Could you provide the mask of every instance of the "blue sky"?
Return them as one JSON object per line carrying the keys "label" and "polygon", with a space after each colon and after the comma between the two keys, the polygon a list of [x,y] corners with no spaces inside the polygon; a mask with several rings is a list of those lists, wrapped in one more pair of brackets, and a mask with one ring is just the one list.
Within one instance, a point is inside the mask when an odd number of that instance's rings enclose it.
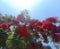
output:
{"label": "blue sky", "polygon": [[[42,20],[45,19],[46,17],[49,17],[49,16],[58,16],[59,17],[60,16],[60,0],[36,0],[35,4],[34,5],[30,10],[28,9],[29,10],[29,14],[30,14],[31,18],[36,18],[36,19]],[[12,15],[15,15],[15,16],[18,15],[21,12],[21,9],[18,9],[18,7],[17,6],[13,8],[13,7],[12,5],[11,2],[9,3],[9,0],[0,0],[0,13],[2,13],[2,14],[12,14]],[[8,1],[8,2],[7,1]],[[14,3],[13,3],[14,4]],[[11,4],[11,5],[10,4]]]}

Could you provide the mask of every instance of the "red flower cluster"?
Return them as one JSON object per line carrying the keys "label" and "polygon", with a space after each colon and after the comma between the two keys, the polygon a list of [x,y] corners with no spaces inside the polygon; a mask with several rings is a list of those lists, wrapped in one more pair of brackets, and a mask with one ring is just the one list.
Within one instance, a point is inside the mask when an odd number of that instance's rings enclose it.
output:
{"label": "red flower cluster", "polygon": [[44,21],[43,24],[43,28],[48,30],[52,30],[54,25],[53,26],[52,22],[48,21]]}
{"label": "red flower cluster", "polygon": [[18,28],[17,33],[22,36],[26,39],[30,37],[30,35],[28,31],[28,27],[24,25],[25,26],[18,26]]}
{"label": "red flower cluster", "polygon": [[38,31],[40,32],[44,32],[42,24],[42,22],[38,21],[36,21],[36,22],[32,24],[32,28],[34,28]]}
{"label": "red flower cluster", "polygon": [[42,25],[43,24],[39,21],[36,21],[33,25],[32,23],[32,28],[37,28],[37,29],[41,27]]}
{"label": "red flower cluster", "polygon": [[[53,37],[53,39],[56,38],[55,34],[57,31],[57,26],[53,24],[54,23],[48,20],[44,20],[46,21],[41,22],[37,20],[33,23],[32,23],[31,27],[37,31],[35,33],[34,31],[34,36],[38,38],[39,38],[39,36],[37,32],[40,32],[45,40],[47,41],[48,40],[47,37],[46,32]],[[53,19],[53,18],[52,17],[52,19]],[[49,32],[47,32],[47,31],[48,31]]]}
{"label": "red flower cluster", "polygon": [[2,23],[0,26],[4,29],[8,29],[9,27],[8,23]]}
{"label": "red flower cluster", "polygon": [[51,21],[49,22],[55,23],[59,20],[56,19],[58,18],[53,16],[48,18],[47,17],[46,21]]}

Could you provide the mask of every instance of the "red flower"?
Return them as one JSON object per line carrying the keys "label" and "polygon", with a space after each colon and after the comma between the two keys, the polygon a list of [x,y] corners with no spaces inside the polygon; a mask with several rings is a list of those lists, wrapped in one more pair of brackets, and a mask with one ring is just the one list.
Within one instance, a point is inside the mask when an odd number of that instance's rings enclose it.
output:
{"label": "red flower", "polygon": [[56,19],[58,18],[53,16],[48,18],[47,17],[46,21],[51,21],[49,22],[55,23],[59,20]]}
{"label": "red flower", "polygon": [[42,22],[41,22],[37,20],[31,25],[32,27],[33,29],[34,27],[37,31],[41,32],[44,32],[44,30],[42,26]]}
{"label": "red flower", "polygon": [[38,21],[36,21],[33,25],[32,23],[32,28],[37,28],[37,29],[41,27],[42,26],[42,22]]}
{"label": "red flower", "polygon": [[55,25],[53,25],[52,30],[48,31],[50,35],[57,33],[57,26]]}
{"label": "red flower", "polygon": [[30,35],[27,31],[24,36],[23,34],[24,39],[28,39],[30,36]]}
{"label": "red flower", "polygon": [[28,27],[26,26],[19,26],[17,32],[18,34],[22,36],[26,39],[30,37],[30,35],[28,31]]}
{"label": "red flower", "polygon": [[44,29],[42,28],[38,29],[40,30],[40,33],[44,33]]}
{"label": "red flower", "polygon": [[52,30],[54,25],[49,21],[44,21],[43,24],[43,28],[48,30]]}
{"label": "red flower", "polygon": [[8,29],[8,27],[9,27],[7,23],[2,23],[1,26],[3,29]]}
{"label": "red flower", "polygon": [[35,28],[38,32],[43,33],[44,33],[44,28],[42,26],[42,22],[38,21],[36,22],[33,24],[32,23],[32,28]]}

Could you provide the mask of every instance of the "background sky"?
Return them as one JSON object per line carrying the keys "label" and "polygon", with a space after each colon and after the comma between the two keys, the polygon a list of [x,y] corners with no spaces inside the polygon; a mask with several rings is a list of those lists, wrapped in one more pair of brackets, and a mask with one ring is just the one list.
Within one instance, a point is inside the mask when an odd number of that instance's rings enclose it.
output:
{"label": "background sky", "polygon": [[[60,0],[34,0],[36,1],[34,5],[34,7],[33,5],[31,9],[27,9],[29,10],[29,15],[30,13],[31,18],[35,18],[41,20],[45,19],[47,17],[51,16],[55,16],[60,17]],[[14,3],[13,4],[9,1],[11,0],[0,0],[0,13],[5,14],[11,14],[16,16],[20,13],[22,9],[21,9],[16,6],[12,6]],[[11,5],[10,6],[10,4],[11,4]]]}

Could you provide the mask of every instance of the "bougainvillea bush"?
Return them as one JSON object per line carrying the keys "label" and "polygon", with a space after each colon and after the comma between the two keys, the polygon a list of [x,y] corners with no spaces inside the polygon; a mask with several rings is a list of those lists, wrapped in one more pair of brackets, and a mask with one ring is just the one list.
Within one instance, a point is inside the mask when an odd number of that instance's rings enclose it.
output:
{"label": "bougainvillea bush", "polygon": [[[49,46],[44,46],[42,42],[46,43],[50,43],[48,42],[51,41],[54,43],[59,43],[60,41],[60,25],[58,25],[56,24],[60,22],[56,16],[52,16],[45,19],[46,20],[41,21],[37,19],[34,19],[30,18],[30,17],[27,11],[26,10],[22,12],[16,17],[13,17],[15,16],[5,14],[5,15],[0,14],[0,47],[3,49],[53,49]],[[56,45],[55,47],[57,48]]]}

